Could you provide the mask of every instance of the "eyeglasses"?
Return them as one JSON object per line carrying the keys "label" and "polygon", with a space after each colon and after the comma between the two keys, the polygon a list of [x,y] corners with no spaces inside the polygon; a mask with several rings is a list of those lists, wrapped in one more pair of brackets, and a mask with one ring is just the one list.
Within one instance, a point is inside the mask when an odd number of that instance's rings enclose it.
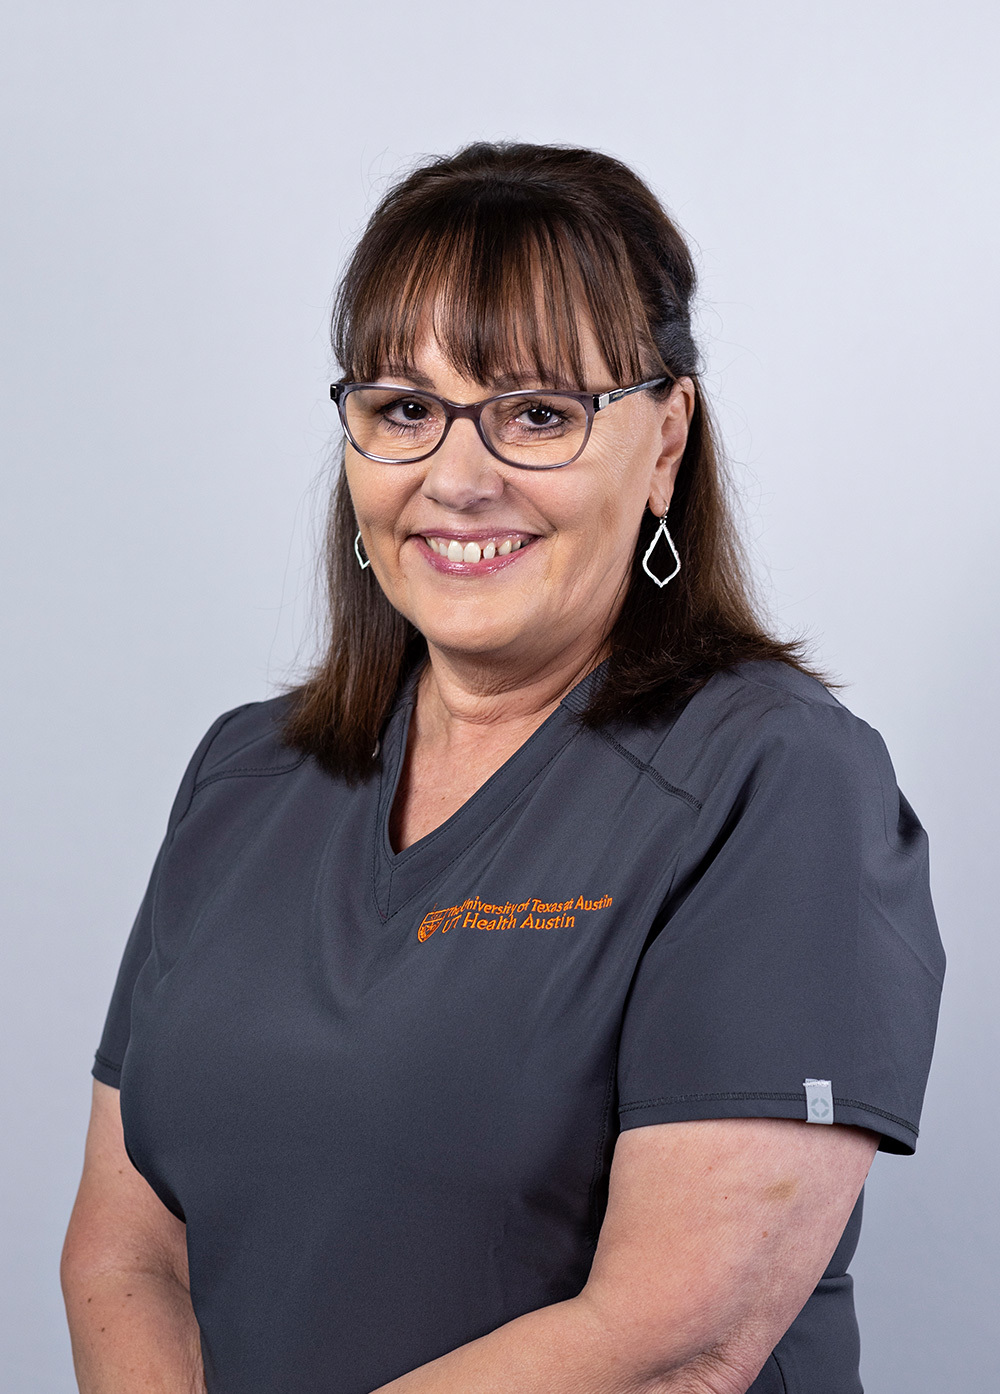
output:
{"label": "eyeglasses", "polygon": [[338,382],[330,386],[330,396],[336,404],[347,437],[356,450],[368,459],[387,464],[410,464],[426,459],[442,445],[455,418],[472,419],[485,446],[502,463],[525,469],[555,469],[574,462],[585,448],[592,428],[595,413],[633,393],[657,387],[674,379],[665,376],[598,394],[575,392],[522,390],[498,394],[472,404],[456,404],[431,393],[387,384]]}

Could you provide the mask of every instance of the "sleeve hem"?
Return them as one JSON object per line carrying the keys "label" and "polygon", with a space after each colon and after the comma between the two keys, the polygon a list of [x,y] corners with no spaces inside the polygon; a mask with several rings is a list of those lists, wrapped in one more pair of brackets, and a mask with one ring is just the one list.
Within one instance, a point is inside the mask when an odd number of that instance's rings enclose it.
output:
{"label": "sleeve hem", "polygon": [[95,1060],[91,1072],[94,1078],[100,1082],[117,1089],[120,1087],[121,1066],[115,1064],[98,1052],[95,1056]]}
{"label": "sleeve hem", "polygon": [[[622,1104],[619,1108],[620,1129],[624,1131],[635,1127],[659,1123],[691,1121],[724,1118],[783,1118],[804,1121],[804,1095],[777,1092],[727,1093],[684,1095]],[[834,1096],[834,1122],[866,1128],[881,1135],[879,1150],[902,1155],[911,1155],[915,1151],[918,1129],[908,1122],[873,1106],[854,1100],[841,1100]]]}

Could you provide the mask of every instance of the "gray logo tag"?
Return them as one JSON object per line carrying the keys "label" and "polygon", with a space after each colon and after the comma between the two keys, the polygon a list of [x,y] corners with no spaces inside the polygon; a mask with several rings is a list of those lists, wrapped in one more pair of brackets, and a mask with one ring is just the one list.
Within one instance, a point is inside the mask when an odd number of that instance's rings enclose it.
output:
{"label": "gray logo tag", "polygon": [[804,1082],[806,1101],[806,1117],[808,1122],[831,1125],[834,1121],[834,1108],[831,1081],[807,1078]]}

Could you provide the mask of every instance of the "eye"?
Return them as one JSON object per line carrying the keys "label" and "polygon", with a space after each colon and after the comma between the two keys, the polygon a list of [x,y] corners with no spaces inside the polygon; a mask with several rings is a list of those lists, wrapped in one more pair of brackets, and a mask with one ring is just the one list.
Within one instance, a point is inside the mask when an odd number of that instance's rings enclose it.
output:
{"label": "eye", "polygon": [[545,427],[550,425],[559,418],[559,414],[554,409],[543,404],[535,404],[524,410],[521,415],[532,427]]}
{"label": "eye", "polygon": [[509,419],[511,427],[519,429],[525,432],[548,431],[561,428],[566,423],[567,413],[557,403],[541,399],[510,404]]}
{"label": "eye", "polygon": [[382,408],[383,415],[407,423],[418,423],[427,419],[429,412],[426,404],[416,399],[402,399],[389,403]]}

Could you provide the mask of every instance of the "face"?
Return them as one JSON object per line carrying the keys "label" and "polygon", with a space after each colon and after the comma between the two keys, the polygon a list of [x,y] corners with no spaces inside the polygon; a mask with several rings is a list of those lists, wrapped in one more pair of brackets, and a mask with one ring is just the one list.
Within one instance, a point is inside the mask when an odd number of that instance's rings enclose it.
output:
{"label": "face", "polygon": [[[382,464],[367,459],[346,443],[346,473],[365,549],[388,600],[426,637],[433,661],[435,652],[518,669],[543,664],[557,655],[598,653],[622,597],[645,505],[660,517],[668,506],[695,398],[690,379],[681,379],[665,402],[641,391],[596,413],[587,446],[575,462],[552,470],[528,471],[499,461],[486,449],[471,420],[455,420],[442,446],[427,459],[411,464]],[[435,340],[427,334],[417,345],[413,366],[423,381],[389,373],[379,381],[426,388],[455,403],[476,402],[500,389],[460,376]],[[587,391],[601,392],[624,384],[612,382],[591,333],[581,326]],[[552,385],[528,380],[511,386],[540,387]]]}

